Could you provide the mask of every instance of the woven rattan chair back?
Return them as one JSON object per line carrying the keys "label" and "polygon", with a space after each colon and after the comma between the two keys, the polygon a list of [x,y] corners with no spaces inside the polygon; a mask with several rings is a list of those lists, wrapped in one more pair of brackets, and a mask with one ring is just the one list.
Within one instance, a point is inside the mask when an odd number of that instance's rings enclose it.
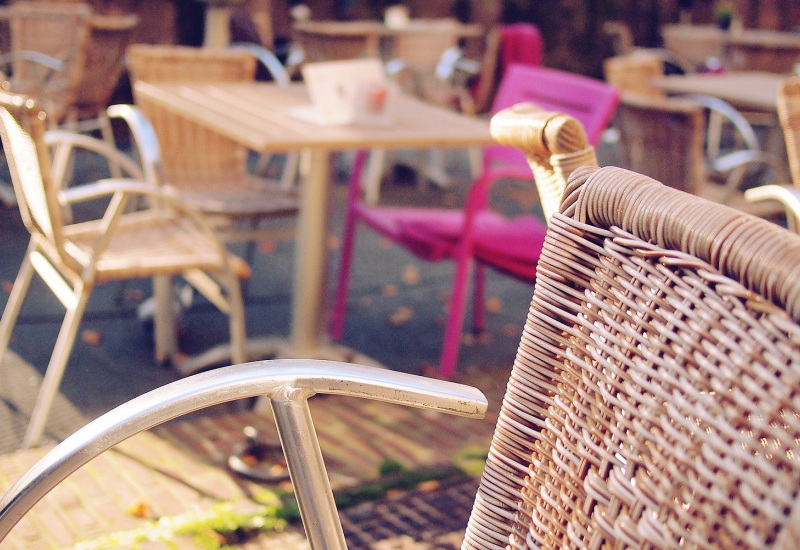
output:
{"label": "woven rattan chair back", "polygon": [[705,128],[705,120],[702,107],[695,102],[669,98],[662,98],[630,93],[624,93],[616,114],[615,123],[620,132],[619,153],[622,166],[647,175],[675,188],[694,194],[700,194],[704,176],[703,157],[703,143]]}
{"label": "woven rattan chair back", "polygon": [[[136,103],[151,122],[162,145],[163,178],[176,188],[201,189],[204,184],[212,187],[220,181],[245,177],[247,170],[247,149],[234,141],[156,105],[135,93],[134,87],[134,96]],[[202,81],[250,82],[254,80],[257,63],[255,57],[245,51],[203,49],[189,47],[134,44],[129,47],[127,55],[127,66],[132,81],[143,81],[152,83]]]}
{"label": "woven rattan chair back", "polygon": [[[463,548],[764,547],[792,541],[800,482],[797,458],[800,417],[797,396],[800,370],[800,238],[779,226],[663,185],[647,177],[616,167],[578,169],[571,177],[559,212],[552,217],[540,262],[533,298],[466,536]],[[524,146],[527,130],[515,119],[511,124],[493,123],[493,130]]]}
{"label": "woven rattan chair back", "polygon": [[34,235],[46,242],[46,246],[57,253],[61,260],[74,269],[76,265],[63,250],[64,239],[63,234],[64,221],[61,207],[53,191],[55,187],[51,177],[50,154],[44,145],[45,119],[28,114],[39,107],[31,101],[26,102],[18,98],[14,103],[6,102],[4,111],[0,111],[2,121],[3,145],[6,149],[6,157],[15,161],[8,164],[22,219],[27,229]]}
{"label": "woven rattan chair back", "polygon": [[8,10],[12,52],[32,51],[42,53],[64,62],[62,70],[54,71],[48,67],[22,60],[15,61],[12,66],[12,89],[18,92],[51,99],[45,106],[54,124],[62,119],[67,109],[76,99],[84,65],[89,33],[87,23],[93,12],[87,3],[72,3],[20,1],[11,5]]}
{"label": "woven rattan chair back", "polygon": [[643,51],[639,51],[617,56],[606,59],[603,66],[605,79],[610,84],[623,92],[635,93],[653,97],[664,97],[664,92],[652,85],[652,81],[664,75],[664,63],[662,58],[656,54]]}
{"label": "woven rattan chair back", "polygon": [[134,37],[134,31],[139,20],[136,14],[116,15],[105,15],[95,14],[88,21],[89,34],[84,66],[74,102],[71,107],[72,117],[77,120],[97,117],[107,107],[125,66],[125,52]]}
{"label": "woven rattan chair back", "polygon": [[778,92],[778,112],[785,139],[791,174],[791,178],[794,186],[800,188],[800,77],[792,77],[781,82]]}

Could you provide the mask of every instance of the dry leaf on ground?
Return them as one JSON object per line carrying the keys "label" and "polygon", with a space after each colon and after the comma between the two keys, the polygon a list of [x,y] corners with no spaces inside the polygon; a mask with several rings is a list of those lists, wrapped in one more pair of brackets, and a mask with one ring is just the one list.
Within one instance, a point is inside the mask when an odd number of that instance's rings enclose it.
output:
{"label": "dry leaf on ground", "polygon": [[260,252],[265,253],[272,253],[276,251],[276,242],[272,239],[263,239],[259,241],[258,248]]}
{"label": "dry leaf on ground", "polygon": [[3,280],[1,284],[2,288],[2,290],[6,293],[10,293],[13,287],[13,283],[11,281],[7,280]]}
{"label": "dry leaf on ground", "polygon": [[488,312],[492,313],[496,313],[502,310],[503,304],[502,300],[499,297],[493,296],[486,300],[486,308]]}
{"label": "dry leaf on ground", "polygon": [[96,346],[100,344],[101,339],[101,335],[100,331],[87,329],[82,332],[82,341],[87,344],[91,346]]}
{"label": "dry leaf on ground", "polygon": [[389,321],[391,325],[397,327],[402,325],[409,321],[414,316],[413,310],[405,306],[399,306],[390,317]]}
{"label": "dry leaf on ground", "polygon": [[397,285],[391,284],[387,284],[382,286],[381,291],[381,296],[393,296],[397,294],[398,290]]}
{"label": "dry leaf on ground", "polygon": [[417,266],[412,264],[404,266],[402,277],[405,284],[411,286],[419,284],[421,280],[420,272]]}
{"label": "dry leaf on ground", "polygon": [[341,249],[341,238],[337,235],[329,235],[327,238],[327,248],[333,251]]}

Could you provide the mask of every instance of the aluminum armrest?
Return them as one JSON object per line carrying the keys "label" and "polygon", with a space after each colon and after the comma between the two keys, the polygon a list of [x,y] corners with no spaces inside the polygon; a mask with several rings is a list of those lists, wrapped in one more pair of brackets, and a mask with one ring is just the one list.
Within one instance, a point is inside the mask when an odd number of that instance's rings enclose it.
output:
{"label": "aluminum armrest", "polygon": [[782,204],[786,210],[787,220],[792,230],[797,232],[800,225],[800,189],[795,188],[790,185],[781,185],[773,184],[753,188],[746,190],[744,194],[745,199],[749,202],[758,202],[770,200],[774,200]]}
{"label": "aluminum armrest", "polygon": [[[67,159],[73,149],[78,148],[90,151],[105,157],[111,163],[117,163],[128,176],[140,180],[144,179],[144,174],[142,168],[128,156],[101,140],[85,134],[62,130],[52,130],[45,133],[44,142],[56,150],[54,162],[54,172],[65,172]],[[56,181],[64,180],[63,174],[56,174]],[[64,168],[59,168],[59,162],[64,163]],[[55,160],[62,154],[63,158],[59,161]]]}
{"label": "aluminum armrest", "polygon": [[291,78],[288,71],[273,52],[257,44],[246,42],[238,42],[230,45],[228,49],[239,51],[245,51],[256,57],[261,64],[263,64],[275,82],[281,86],[289,86]]}
{"label": "aluminum armrest", "polygon": [[345,548],[343,535],[308,408],[307,399],[316,393],[336,394],[372,399],[480,419],[485,413],[488,403],[481,392],[468,386],[381,369],[344,363],[312,360],[272,360],[236,365],[191,376],[158,388],[123,404],[83,427],[54,448],[17,481],[0,500],[0,541],[32,506],[70,474],[99,454],[133,435],[190,412],[233,400],[266,395],[270,400],[303,520],[312,547]]}
{"label": "aluminum armrest", "polygon": [[724,174],[749,164],[763,164],[772,168],[775,172],[775,179],[780,180],[788,180],[788,174],[785,173],[785,169],[782,161],[772,154],[758,150],[748,150],[750,149],[733,152],[723,155],[715,159],[709,166],[710,169]]}
{"label": "aluminum armrest", "polygon": [[36,63],[55,71],[63,70],[65,63],[61,60],[38,51],[30,50],[11,51],[0,55],[0,66],[3,66],[20,61],[27,61]]}
{"label": "aluminum armrest", "polygon": [[138,153],[144,175],[144,180],[154,185],[161,185],[162,181],[161,174],[161,159],[160,146],[154,128],[141,110],[133,105],[119,104],[107,107],[107,113],[110,118],[118,118],[124,120],[129,129]]}

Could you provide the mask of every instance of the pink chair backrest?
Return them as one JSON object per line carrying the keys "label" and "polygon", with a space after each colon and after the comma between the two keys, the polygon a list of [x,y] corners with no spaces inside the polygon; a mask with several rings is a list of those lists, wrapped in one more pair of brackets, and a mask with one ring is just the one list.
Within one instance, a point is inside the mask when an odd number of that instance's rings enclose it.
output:
{"label": "pink chair backrest", "polygon": [[513,63],[538,66],[542,65],[544,43],[540,31],[535,25],[528,23],[516,23],[518,24],[503,25],[500,30],[500,66],[502,71]]}
{"label": "pink chair backrest", "polygon": [[[521,102],[531,102],[549,111],[556,111],[570,115],[582,123],[589,141],[593,146],[597,145],[604,130],[610,122],[619,102],[619,90],[603,81],[577,74],[536,66],[513,63],[505,71],[491,109],[492,114]],[[523,156],[516,148],[495,146],[485,148],[485,162],[515,166],[529,167]]]}

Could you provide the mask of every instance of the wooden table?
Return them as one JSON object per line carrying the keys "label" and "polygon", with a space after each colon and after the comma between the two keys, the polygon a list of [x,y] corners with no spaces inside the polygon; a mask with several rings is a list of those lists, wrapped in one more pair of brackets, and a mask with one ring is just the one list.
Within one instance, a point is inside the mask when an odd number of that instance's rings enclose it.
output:
{"label": "wooden table", "polygon": [[[404,96],[399,97],[397,112],[402,114],[392,126],[323,126],[302,120],[291,114],[292,109],[310,104],[303,84],[284,87],[264,83],[160,84],[135,82],[135,91],[168,109],[232,139],[255,151],[272,152],[307,150],[310,157],[310,168],[302,185],[296,244],[296,256],[290,339],[269,338],[251,342],[250,353],[267,356],[322,358],[364,362],[368,361],[343,348],[327,343],[326,238],[329,200],[328,195],[330,154],[337,151],[374,148],[410,148],[483,146],[492,142],[487,121],[472,118]],[[220,351],[214,351],[192,360],[197,362],[219,360]]]}
{"label": "wooden table", "polygon": [[653,81],[654,85],[670,93],[681,94],[703,94],[718,97],[726,101],[738,109],[759,111],[773,113],[777,111],[777,93],[778,83],[786,76],[766,72],[746,71],[715,74],[700,74],[672,75],[659,78]]}

